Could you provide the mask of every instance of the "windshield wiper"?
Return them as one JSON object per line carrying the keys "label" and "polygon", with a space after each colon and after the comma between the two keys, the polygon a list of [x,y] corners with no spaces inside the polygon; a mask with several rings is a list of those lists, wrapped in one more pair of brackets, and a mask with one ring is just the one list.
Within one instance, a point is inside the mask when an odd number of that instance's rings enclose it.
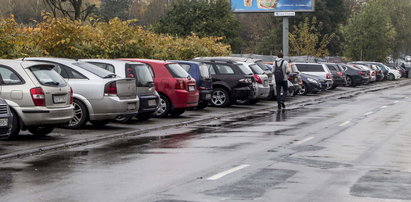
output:
{"label": "windshield wiper", "polygon": [[43,84],[48,85],[58,85],[61,83],[54,81],[50,81],[52,82],[46,82]]}
{"label": "windshield wiper", "polygon": [[116,76],[116,74],[109,74],[103,77],[104,78],[115,78]]}

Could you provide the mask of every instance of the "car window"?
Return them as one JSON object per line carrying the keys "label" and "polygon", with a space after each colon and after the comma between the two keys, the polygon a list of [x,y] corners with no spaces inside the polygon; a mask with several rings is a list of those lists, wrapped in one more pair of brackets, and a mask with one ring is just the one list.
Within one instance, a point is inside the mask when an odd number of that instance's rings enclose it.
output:
{"label": "car window", "polygon": [[221,74],[234,74],[234,71],[230,66],[226,65],[217,64],[216,67],[217,67],[217,71]]}
{"label": "car window", "polygon": [[117,76],[111,72],[94,65],[86,62],[76,62],[78,63],[73,63],[73,65],[77,66],[97,76],[101,78],[112,78]]}
{"label": "car window", "polygon": [[54,62],[55,66],[53,69],[58,73],[64,78],[69,79],[89,79],[83,75],[75,70],[74,70],[71,68],[61,64],[55,64]]}
{"label": "car window", "polygon": [[205,79],[210,79],[211,77],[210,73],[209,69],[210,70],[209,66],[205,64],[201,64],[200,66],[199,64],[200,73],[202,78]]}
{"label": "car window", "polygon": [[323,67],[321,66],[323,65],[317,64],[296,64],[297,67],[300,72],[325,72]]}
{"label": "car window", "polygon": [[30,66],[30,70],[34,75],[39,82],[40,84],[48,86],[55,86],[62,87],[66,86],[66,83],[62,77],[57,72],[53,70],[54,66],[46,65],[39,65],[31,67]]}
{"label": "car window", "polygon": [[23,84],[24,82],[17,73],[10,69],[6,67],[0,66],[0,75],[3,82],[3,85],[12,85]]}
{"label": "car window", "polygon": [[254,62],[264,71],[270,71],[268,67],[261,61],[257,61],[259,62]]}
{"label": "car window", "polygon": [[104,69],[113,73],[115,73],[115,69],[113,65],[105,63],[91,62],[87,62],[89,63]]}
{"label": "car window", "polygon": [[327,64],[326,66],[330,69],[328,70],[337,71],[338,71],[334,65]]}
{"label": "car window", "polygon": [[206,64],[208,69],[209,69],[211,75],[215,75],[216,73],[214,67],[210,64]]}
{"label": "car window", "polygon": [[182,68],[186,71],[188,72],[190,70],[191,66],[187,64],[183,64],[179,63]]}
{"label": "car window", "polygon": [[153,82],[153,78],[151,74],[147,65],[143,64],[127,64],[125,68],[126,68],[126,77],[129,78],[135,78],[136,82],[136,86],[140,87],[147,86],[148,84]]}
{"label": "car window", "polygon": [[253,73],[250,68],[242,64],[238,64],[240,65],[237,65],[243,73],[248,75],[252,75]]}
{"label": "car window", "polygon": [[186,78],[190,77],[189,75],[179,64],[175,63],[170,63],[172,64],[167,64],[166,67],[171,74],[172,74],[174,78]]}
{"label": "car window", "polygon": [[255,75],[256,74],[264,74],[264,71],[256,64],[253,64],[249,65],[249,66]]}

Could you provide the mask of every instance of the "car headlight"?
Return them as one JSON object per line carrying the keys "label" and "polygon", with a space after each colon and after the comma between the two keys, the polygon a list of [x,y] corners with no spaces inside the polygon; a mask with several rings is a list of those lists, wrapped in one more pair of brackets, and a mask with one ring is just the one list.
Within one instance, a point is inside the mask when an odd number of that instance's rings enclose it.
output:
{"label": "car headlight", "polygon": [[314,83],[318,83],[317,80],[311,78],[307,78],[308,81]]}

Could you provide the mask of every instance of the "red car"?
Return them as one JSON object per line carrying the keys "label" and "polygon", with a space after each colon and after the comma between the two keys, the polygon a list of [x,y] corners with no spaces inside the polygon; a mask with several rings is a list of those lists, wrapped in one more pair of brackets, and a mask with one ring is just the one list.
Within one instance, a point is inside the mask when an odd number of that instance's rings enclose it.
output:
{"label": "red car", "polygon": [[158,109],[154,115],[158,117],[165,117],[169,115],[173,117],[177,117],[185,112],[186,108],[196,107],[198,105],[199,97],[199,92],[196,86],[196,81],[177,63],[159,60],[142,59],[128,58],[121,59],[122,60],[144,63],[148,65],[153,75],[155,86],[157,91],[160,95],[160,101]]}

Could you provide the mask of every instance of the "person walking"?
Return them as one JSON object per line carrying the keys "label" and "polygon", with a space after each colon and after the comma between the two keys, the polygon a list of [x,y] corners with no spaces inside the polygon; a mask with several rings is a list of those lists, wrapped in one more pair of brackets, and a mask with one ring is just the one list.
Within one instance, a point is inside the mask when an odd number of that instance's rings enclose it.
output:
{"label": "person walking", "polygon": [[283,59],[284,57],[283,53],[279,52],[281,53],[278,53],[277,58],[274,62],[273,73],[275,81],[276,87],[276,94],[278,106],[278,110],[285,109],[285,101],[287,96],[288,88],[288,75],[290,72],[288,65],[289,67],[289,65],[287,61]]}

